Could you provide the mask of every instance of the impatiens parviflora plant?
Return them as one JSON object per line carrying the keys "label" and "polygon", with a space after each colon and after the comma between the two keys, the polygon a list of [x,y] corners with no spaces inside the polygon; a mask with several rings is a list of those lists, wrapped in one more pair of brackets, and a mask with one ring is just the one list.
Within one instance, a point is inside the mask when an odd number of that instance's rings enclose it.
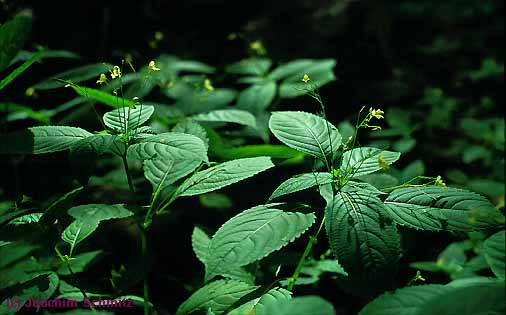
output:
{"label": "impatiens parviflora plant", "polygon": [[[295,176],[282,183],[272,194],[268,204],[248,209],[226,222],[211,238],[199,228],[195,228],[192,237],[192,246],[198,258],[205,266],[205,280],[207,284],[192,295],[179,308],[177,314],[188,314],[198,310],[214,314],[285,314],[267,312],[273,307],[299,303],[290,297],[294,286],[301,284],[297,280],[324,225],[331,250],[337,260],[331,269],[340,275],[338,279],[343,289],[362,295],[375,294],[389,286],[387,280],[394,276],[397,263],[402,254],[397,224],[420,230],[455,232],[481,231],[488,233],[504,228],[504,217],[486,198],[469,191],[448,187],[440,176],[432,177],[419,176],[401,185],[381,189],[367,182],[368,175],[388,168],[399,159],[400,153],[369,147],[356,147],[357,132],[362,128],[381,129],[370,122],[376,119],[383,119],[383,110],[370,108],[364,117],[362,109],[357,120],[355,136],[343,144],[339,130],[323,117],[304,112],[278,111],[271,114],[269,128],[276,138],[288,146],[313,157],[324,170],[315,169],[311,172]],[[255,286],[251,276],[244,267],[279,249],[309,228],[315,220],[319,222],[290,278],[277,280],[266,287]],[[328,205],[320,214],[286,213],[278,209],[280,203],[272,203],[273,199],[316,186]],[[374,307],[383,301],[374,302],[363,310],[363,314],[403,314],[415,309],[419,305],[411,307],[409,298],[414,297],[408,294],[407,299],[378,313]],[[498,294],[503,294],[504,284],[494,280],[477,279],[461,285],[467,289],[481,284],[489,286],[496,302]],[[421,291],[430,291],[437,304],[450,315],[452,305],[443,305],[443,294],[451,292],[457,296],[460,291],[443,291],[430,286],[420,286]],[[310,86],[310,76],[304,76],[302,81],[309,86],[306,93],[318,101],[324,113],[323,103],[314,86]],[[504,251],[494,249],[490,265],[504,273],[497,262],[504,259]],[[326,302],[321,300],[308,304],[312,314],[335,314],[332,310],[318,312],[316,306]],[[411,283],[426,280],[419,274]],[[212,281],[217,275],[226,279]],[[292,314],[304,314],[291,308]],[[424,184],[413,184],[422,179]],[[286,284],[286,290],[282,288],[279,284]],[[465,294],[472,294],[472,288]],[[421,315],[425,306],[420,308]],[[448,284],[456,288],[461,286]]]}
{"label": "impatiens parviflora plant", "polygon": [[[208,145],[207,140],[201,133],[191,134],[191,128],[179,128],[180,133],[175,131],[156,134],[149,126],[143,126],[150,118],[154,111],[154,106],[144,104],[137,98],[131,100],[118,96],[121,86],[111,95],[101,91],[83,87],[67,81],[66,84],[80,94],[117,108],[104,114],[102,120],[105,130],[94,134],[79,127],[59,126],[37,126],[0,137],[0,154],[46,154],[69,149],[71,162],[107,154],[112,154],[121,157],[131,193],[135,195],[135,189],[128,165],[128,160],[139,160],[143,162],[144,175],[153,186],[150,204],[143,207],[124,204],[92,204],[63,207],[61,205],[84,189],[80,187],[62,197],[54,207],[50,207],[34,219],[52,229],[56,229],[61,215],[57,210],[65,210],[75,220],[61,232],[61,239],[68,244],[66,253],[60,243],[55,246],[55,250],[71,275],[78,245],[94,232],[102,221],[135,217],[141,232],[142,256],[146,257],[148,250],[146,232],[151,226],[153,217],[168,211],[168,207],[179,197],[200,195],[219,189],[255,175],[274,166],[269,157],[258,157],[238,159],[211,166],[207,156]],[[292,239],[299,235],[310,226],[314,219],[312,215],[293,214],[295,220],[300,220],[300,226],[293,231],[290,227],[287,231]],[[148,315],[151,311],[148,292],[147,274],[144,274],[144,313]],[[122,69],[115,65],[110,72],[111,80],[121,79]],[[27,211],[20,211],[9,217],[9,221],[18,220]],[[280,212],[266,207],[264,215],[278,216]],[[99,76],[98,84],[108,83],[105,74]],[[284,212],[277,222],[283,226],[285,216],[292,217]],[[209,276],[218,275],[221,271],[217,265]],[[151,62],[149,66],[151,71],[159,71],[155,63]],[[81,290],[82,296],[87,297],[86,292]],[[133,213],[131,209],[140,209]],[[255,217],[260,213],[251,213]]]}

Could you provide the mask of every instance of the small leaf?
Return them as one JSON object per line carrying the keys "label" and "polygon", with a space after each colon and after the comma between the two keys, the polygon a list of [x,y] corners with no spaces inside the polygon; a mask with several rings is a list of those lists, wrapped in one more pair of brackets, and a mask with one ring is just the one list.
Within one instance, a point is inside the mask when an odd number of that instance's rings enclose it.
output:
{"label": "small leaf", "polygon": [[193,250],[197,257],[201,262],[205,264],[209,255],[209,250],[210,240],[211,240],[207,234],[204,231],[197,227],[194,227],[194,229],[192,235],[192,246]]}
{"label": "small leaf", "polygon": [[98,226],[98,222],[94,221],[75,220],[62,232],[61,237],[63,241],[67,242],[71,246],[70,251],[70,255],[71,255],[75,246],[81,242],[94,232]]}
{"label": "small leaf", "polygon": [[104,114],[103,119],[106,126],[117,132],[127,133],[128,131],[133,130],[140,126],[144,123],[149,120],[154,111],[154,107],[149,105],[138,105],[131,107],[124,107],[115,109]]}
{"label": "small leaf", "polygon": [[57,78],[63,80],[69,80],[74,83],[82,82],[94,78],[98,78],[100,74],[106,72],[113,67],[112,65],[100,63],[95,64],[91,64],[72,69],[64,72],[53,75],[51,78],[38,83],[32,86],[32,88],[42,90],[54,89],[64,87],[65,83],[54,79]]}
{"label": "small leaf", "polygon": [[[88,265],[100,255],[104,251],[99,250],[93,251],[79,254],[74,257],[69,263],[71,269],[73,273],[78,273],[83,272]],[[60,275],[71,275],[70,271],[66,264],[64,264],[58,269],[57,273]]]}
{"label": "small leaf", "polygon": [[483,249],[485,258],[487,262],[496,276],[501,279],[505,279],[505,230],[498,232],[491,236],[484,242]]}
{"label": "small leaf", "polygon": [[316,186],[332,183],[333,179],[332,174],[328,173],[307,173],[294,176],[285,181],[273,192],[269,198],[269,201],[284,195],[307,189]]}
{"label": "small leaf", "polygon": [[100,90],[80,86],[72,83],[68,83],[71,88],[78,94],[86,98],[103,104],[108,105],[114,108],[128,107],[132,107],[135,105],[133,101],[123,98],[104,92]]}
{"label": "small leaf", "polygon": [[225,223],[215,234],[212,238],[209,248],[209,256],[206,263],[206,279],[208,280],[232,268],[246,265],[262,258],[288,244],[307,230],[314,222],[315,218],[314,214],[288,213],[282,211],[274,208],[276,204],[270,205],[258,206],[242,212]]}
{"label": "small leaf", "polygon": [[273,288],[258,298],[252,300],[244,304],[228,313],[228,315],[249,315],[253,314],[258,315],[269,315],[273,313],[265,313],[271,304],[275,304],[282,301],[287,301],[291,299],[291,292],[282,288]]}
{"label": "small leaf", "polygon": [[197,195],[213,191],[232,184],[253,176],[274,166],[269,157],[257,157],[255,158],[248,158],[229,161],[199,172],[195,174],[185,181],[177,190],[176,195],[181,196],[190,196]]}
{"label": "small leaf", "polygon": [[239,124],[256,128],[256,121],[255,116],[248,112],[243,110],[231,109],[224,109],[220,110],[216,110],[206,113],[196,115],[190,117],[196,121],[213,122],[226,122]]}
{"label": "small leaf", "polygon": [[385,167],[383,163],[391,164],[398,160],[400,156],[399,152],[384,151],[380,149],[369,147],[361,147],[344,152],[340,168],[340,174],[343,176],[349,176],[349,178],[353,178],[369,174],[378,171]]}
{"label": "small leaf", "polygon": [[209,146],[209,141],[206,130],[199,124],[195,121],[191,119],[186,119],[176,124],[172,130],[172,132],[179,133],[183,133],[193,135],[201,139],[204,143],[207,149]]}
{"label": "small leaf", "polygon": [[117,219],[124,218],[128,217],[133,215],[133,213],[125,208],[123,205],[117,204],[112,205],[100,204],[89,204],[83,205],[76,206],[68,210],[68,214],[76,219],[86,221],[94,221],[98,223],[103,220]]}
{"label": "small leaf", "polygon": [[226,310],[241,298],[259,287],[254,286],[235,280],[217,280],[219,281],[212,282],[199,289],[184,302],[179,307],[176,313],[178,315],[188,314],[198,310],[207,311],[210,309],[214,312],[218,314]]}
{"label": "small leaf", "polygon": [[303,297],[298,297],[288,300],[281,300],[274,303],[269,303],[265,309],[264,314],[289,315],[335,315],[336,312],[332,304],[322,298],[318,296],[301,296]]}
{"label": "small leaf", "polygon": [[251,58],[249,59],[245,59],[235,63],[227,67],[226,67],[225,71],[229,73],[245,75],[251,75],[262,76],[266,74],[269,69],[271,65],[271,60],[264,58]]}
{"label": "small leaf", "polygon": [[276,84],[271,81],[265,83],[252,85],[252,86],[244,90],[239,94],[237,102],[237,108],[249,111],[254,113],[260,111],[267,109],[273,100],[276,94]]}

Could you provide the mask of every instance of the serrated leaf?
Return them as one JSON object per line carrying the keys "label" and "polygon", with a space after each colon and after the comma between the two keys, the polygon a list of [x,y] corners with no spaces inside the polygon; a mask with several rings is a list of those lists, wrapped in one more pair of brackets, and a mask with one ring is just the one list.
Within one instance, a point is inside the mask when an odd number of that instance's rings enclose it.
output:
{"label": "serrated leaf", "polygon": [[269,198],[269,201],[284,195],[307,189],[316,186],[332,183],[333,179],[332,174],[328,173],[305,173],[290,178],[279,185]]}
{"label": "serrated leaf", "polygon": [[70,157],[75,159],[79,159],[82,154],[91,153],[98,155],[109,153],[114,154],[121,156],[126,152],[126,145],[121,141],[120,137],[116,135],[104,134],[95,134],[91,136],[78,141],[73,144],[70,149],[71,149]]}
{"label": "serrated leaf", "polygon": [[344,152],[340,168],[340,174],[343,176],[349,176],[349,178],[353,178],[373,173],[379,170],[387,168],[391,164],[398,160],[400,156],[399,152],[384,151],[380,149],[369,147],[361,147]]}
{"label": "serrated leaf", "polygon": [[177,190],[176,195],[181,196],[190,196],[197,195],[213,191],[232,184],[253,176],[274,166],[269,157],[256,157],[252,158],[239,159],[226,162],[196,173],[185,181]]}
{"label": "serrated leaf", "polygon": [[318,296],[301,296],[303,297],[298,297],[287,300],[281,300],[274,303],[270,303],[265,309],[265,314],[288,315],[335,315],[336,312],[332,304],[322,298]]}
{"label": "serrated leaf", "polygon": [[393,190],[385,201],[390,216],[399,224],[418,229],[437,231],[441,230],[460,231],[467,231],[486,230],[499,226],[504,223],[504,218],[501,214],[488,200],[481,196],[472,192],[464,190],[452,188],[432,187],[410,187]]}
{"label": "serrated leaf", "polygon": [[281,301],[286,301],[291,299],[291,292],[285,289],[281,288],[273,288],[264,294],[260,297],[252,300],[244,304],[228,313],[228,315],[271,315],[270,313],[266,313],[266,309],[272,304],[275,304]]}
{"label": "serrated leaf", "polygon": [[127,133],[128,131],[133,130],[149,120],[149,119],[154,112],[154,107],[149,105],[137,105],[132,107],[124,107],[115,109],[104,114],[103,119],[106,126],[117,132]]}
{"label": "serrated leaf", "polygon": [[209,247],[211,239],[210,238],[203,230],[197,227],[194,227],[194,229],[192,233],[192,246],[193,250],[197,257],[201,262],[205,264],[207,260],[209,253]]}
{"label": "serrated leaf", "polygon": [[94,221],[99,222],[103,220],[117,219],[121,218],[125,218],[133,215],[133,212],[125,208],[124,205],[118,204],[111,205],[101,204],[89,204],[83,205],[76,206],[68,210],[68,214],[75,218],[79,220]]}
{"label": "serrated leaf", "polygon": [[347,183],[342,189],[343,192],[361,192],[367,194],[372,194],[377,196],[379,195],[388,194],[386,193],[381,191],[374,186],[366,182],[365,182],[348,181]]}
{"label": "serrated leaf", "polygon": [[34,223],[37,223],[40,219],[43,213],[31,213],[33,214],[24,215],[13,220],[8,223],[10,225],[22,225]]}
{"label": "serrated leaf", "polygon": [[176,313],[178,315],[188,314],[194,311],[199,310],[206,311],[210,309],[214,312],[218,314],[226,310],[241,298],[259,287],[254,286],[235,280],[218,280],[208,284],[198,290],[183,303],[179,307]]}
{"label": "serrated leaf", "polygon": [[253,85],[242,91],[239,95],[237,101],[237,108],[249,111],[254,113],[260,111],[267,109],[273,100],[276,94],[276,83],[271,81],[267,82]]}
{"label": "serrated leaf", "polygon": [[505,279],[505,230],[498,232],[491,236],[484,242],[483,249],[485,258],[487,262],[496,276],[501,279]]}
{"label": "serrated leaf", "polygon": [[216,110],[192,116],[190,117],[196,121],[211,122],[223,122],[234,123],[252,127],[252,128],[256,128],[256,121],[255,116],[248,112],[243,110],[231,109],[223,109],[219,110]]}
{"label": "serrated leaf", "polygon": [[56,78],[64,80],[69,80],[74,83],[79,83],[91,79],[99,77],[101,73],[106,72],[113,67],[111,65],[100,63],[96,64],[90,64],[82,66],[60,73],[54,75],[49,79],[40,82],[32,86],[32,88],[42,90],[54,89],[64,87],[65,83],[54,79]]}
{"label": "serrated leaf", "polygon": [[16,55],[21,48],[22,48],[29,36],[32,24],[32,15],[30,11],[24,11],[13,19],[4,23],[5,24],[0,25],[0,71],[2,71],[9,66],[10,62]]}
{"label": "serrated leaf", "polygon": [[331,248],[339,262],[350,275],[363,275],[365,279],[373,280],[378,276],[385,275],[397,262],[400,256],[400,241],[395,225],[388,216],[385,206],[376,196],[359,192],[339,192],[326,208],[326,217],[325,226]]}
{"label": "serrated leaf", "polygon": [[284,112],[273,112],[269,122],[269,127],[271,131],[280,141],[293,148],[299,151],[313,156],[323,161],[325,161],[330,165],[333,159],[334,152],[341,146],[341,135],[335,126],[321,117],[305,112],[286,111]]}
{"label": "serrated leaf", "polygon": [[172,130],[172,132],[179,133],[183,133],[193,135],[199,138],[203,141],[207,149],[209,146],[209,138],[208,138],[206,130],[199,124],[195,121],[191,119],[186,119],[182,121],[181,121],[176,124]]}
{"label": "serrated leaf", "polygon": [[39,154],[56,152],[68,149],[76,142],[92,135],[92,134],[85,130],[77,127],[57,126],[39,126],[37,127],[31,127],[26,130],[21,131],[5,135],[0,137],[0,154],[5,154],[9,153],[14,154]]}
{"label": "serrated leaf", "polygon": [[315,218],[314,214],[288,213],[274,208],[276,204],[255,207],[242,212],[225,223],[215,234],[212,238],[209,248],[209,255],[206,264],[206,279],[208,280],[232,268],[243,266],[260,259],[288,244],[307,230],[314,222]]}

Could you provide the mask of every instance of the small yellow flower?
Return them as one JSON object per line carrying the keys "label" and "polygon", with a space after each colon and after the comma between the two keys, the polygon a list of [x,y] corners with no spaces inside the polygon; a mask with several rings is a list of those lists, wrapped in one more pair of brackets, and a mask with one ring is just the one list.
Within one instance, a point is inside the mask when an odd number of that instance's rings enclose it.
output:
{"label": "small yellow flower", "polygon": [[250,49],[252,50],[259,55],[264,55],[266,54],[266,50],[261,41],[257,40],[250,43]]}
{"label": "small yellow flower", "polygon": [[425,282],[427,280],[421,275],[420,271],[417,271],[415,276],[414,281],[419,281],[417,280]]}
{"label": "small yellow flower", "polygon": [[161,41],[164,37],[164,34],[160,31],[156,31],[154,35],[154,39],[157,41]]}
{"label": "small yellow flower", "polygon": [[214,90],[214,86],[213,88],[212,83],[210,79],[205,79],[204,82],[204,88],[209,91],[213,91]]}
{"label": "small yellow flower", "polygon": [[149,70],[152,71],[160,71],[160,68],[157,67],[155,61],[153,60],[151,60],[148,65]]}
{"label": "small yellow flower", "polygon": [[385,170],[390,168],[390,164],[381,153],[378,158],[378,163],[381,168]]}
{"label": "small yellow flower", "polygon": [[96,82],[96,83],[101,85],[105,83],[107,83],[108,80],[107,79],[106,75],[103,73],[101,73],[99,78]]}
{"label": "small yellow flower", "polygon": [[26,89],[25,94],[26,96],[30,97],[35,95],[35,89],[32,87],[30,87]]}
{"label": "small yellow flower", "polygon": [[367,126],[373,130],[371,131],[379,131],[383,129],[379,126]]}
{"label": "small yellow flower", "polygon": [[441,176],[439,175],[438,175],[435,181],[434,185],[439,187],[446,188],[447,186],[445,182],[443,181]]}
{"label": "small yellow flower", "polygon": [[383,115],[385,114],[383,110],[379,109],[373,109],[371,112],[371,116],[376,118],[379,119],[383,119],[384,117]]}
{"label": "small yellow flower", "polygon": [[110,71],[110,75],[112,79],[114,79],[118,77],[119,79],[122,75],[121,70],[119,66],[114,66],[112,70]]}
{"label": "small yellow flower", "polygon": [[307,84],[311,79],[310,78],[308,74],[304,74],[303,78],[302,79],[303,82]]}

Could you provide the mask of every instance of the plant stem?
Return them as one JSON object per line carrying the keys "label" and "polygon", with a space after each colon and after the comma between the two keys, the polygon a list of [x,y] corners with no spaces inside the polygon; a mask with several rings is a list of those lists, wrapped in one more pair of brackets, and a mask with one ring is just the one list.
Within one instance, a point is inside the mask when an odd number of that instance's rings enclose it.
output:
{"label": "plant stem", "polygon": [[129,171],[128,162],[126,157],[126,153],[122,155],[122,159],[124,167],[125,172],[126,174],[129,187],[130,191],[133,193],[135,193],[135,189],[133,183],[131,175]]}
{"label": "plant stem", "polygon": [[144,315],[149,315],[150,313],[149,300],[149,283],[148,285],[149,270],[148,265],[146,261],[147,253],[147,240],[146,229],[142,226],[140,226],[141,234],[141,246],[142,256],[144,261],[143,266],[143,274],[144,272],[143,279],[144,277],[143,284],[143,288],[144,310]]}
{"label": "plant stem", "polygon": [[292,276],[290,280],[289,284],[287,288],[288,291],[292,291],[296,281],[302,268],[304,264],[305,260],[309,254],[313,246],[316,242],[319,234],[321,231],[325,221],[325,216],[324,216],[321,222],[317,231],[316,231],[314,235],[310,236],[309,240],[307,244],[304,252],[300,259]]}

